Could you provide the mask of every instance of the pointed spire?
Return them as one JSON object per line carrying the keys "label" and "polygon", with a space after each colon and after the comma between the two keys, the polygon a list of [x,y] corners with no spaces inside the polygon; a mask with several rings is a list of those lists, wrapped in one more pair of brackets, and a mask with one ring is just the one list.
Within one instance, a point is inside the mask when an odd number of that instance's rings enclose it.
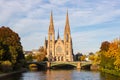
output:
{"label": "pointed spire", "polygon": [[66,27],[68,25],[69,27],[69,20],[68,11],[67,9],[66,21]]}
{"label": "pointed spire", "polygon": [[52,31],[54,31],[53,17],[52,12],[51,10],[50,21],[49,29],[50,33]]}
{"label": "pointed spire", "polygon": [[65,29],[65,33],[66,31],[70,33],[70,29],[69,20],[68,9],[67,11],[66,20]]}
{"label": "pointed spire", "polygon": [[59,33],[59,28],[58,30],[58,34],[57,39],[59,39],[60,38]]}
{"label": "pointed spire", "polygon": [[51,10],[50,21],[50,25],[53,25],[53,17],[52,12]]}

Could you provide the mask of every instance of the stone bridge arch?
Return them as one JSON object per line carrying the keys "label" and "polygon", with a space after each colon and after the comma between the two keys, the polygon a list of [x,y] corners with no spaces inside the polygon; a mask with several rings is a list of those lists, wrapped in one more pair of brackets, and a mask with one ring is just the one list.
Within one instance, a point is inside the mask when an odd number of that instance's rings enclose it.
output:
{"label": "stone bridge arch", "polygon": [[39,71],[40,70],[45,70],[47,67],[47,63],[45,62],[27,62],[27,64],[28,66],[32,64],[36,64]]}
{"label": "stone bridge arch", "polygon": [[47,65],[47,67],[51,68],[57,66],[66,66],[64,65],[72,66],[76,68],[80,68],[79,69],[81,68],[80,62],[48,62]]}
{"label": "stone bridge arch", "polygon": [[78,69],[81,69],[82,67],[91,66],[91,62],[79,62],[81,61],[76,62],[72,61],[74,62],[63,62],[59,61],[53,62],[47,62],[43,61],[45,62],[28,62],[28,65],[33,64],[34,64],[38,65],[38,69],[42,69],[45,68],[43,69],[51,68],[55,66],[59,66],[62,65],[60,66],[64,65],[62,66],[67,65],[72,66]]}

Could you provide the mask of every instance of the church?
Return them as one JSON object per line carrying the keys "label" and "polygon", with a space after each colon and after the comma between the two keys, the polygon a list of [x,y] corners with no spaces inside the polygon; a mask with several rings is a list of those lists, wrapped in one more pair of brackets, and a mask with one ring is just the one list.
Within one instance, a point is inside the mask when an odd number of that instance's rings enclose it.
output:
{"label": "church", "polygon": [[62,40],[59,35],[59,30],[58,33],[56,41],[55,38],[55,34],[54,25],[52,11],[50,17],[50,22],[48,32],[48,40],[45,39],[44,47],[47,52],[46,56],[48,59],[48,61],[73,61],[73,54],[72,39],[70,30],[69,19],[68,12],[67,10],[66,21],[64,31],[64,39]]}

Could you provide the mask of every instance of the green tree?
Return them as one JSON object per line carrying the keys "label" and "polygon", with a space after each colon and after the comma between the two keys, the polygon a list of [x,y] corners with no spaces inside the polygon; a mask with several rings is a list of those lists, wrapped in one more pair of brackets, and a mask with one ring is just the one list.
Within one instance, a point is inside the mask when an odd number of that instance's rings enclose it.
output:
{"label": "green tree", "polygon": [[33,57],[32,54],[29,54],[25,57],[27,61],[33,61]]}
{"label": "green tree", "polygon": [[7,61],[7,60],[11,62],[13,63],[11,64],[15,64],[20,63],[20,61],[25,59],[24,56],[22,46],[21,44],[19,35],[10,29],[10,28],[2,26],[1,28],[0,26],[0,61]]}

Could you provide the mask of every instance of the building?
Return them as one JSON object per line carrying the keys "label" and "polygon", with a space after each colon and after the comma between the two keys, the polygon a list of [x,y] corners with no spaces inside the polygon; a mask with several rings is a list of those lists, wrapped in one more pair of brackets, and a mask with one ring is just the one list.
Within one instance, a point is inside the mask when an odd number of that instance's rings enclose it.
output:
{"label": "building", "polygon": [[73,61],[73,52],[72,43],[72,39],[70,29],[69,21],[68,12],[67,13],[66,18],[66,22],[64,32],[64,39],[62,40],[59,35],[59,31],[58,30],[57,40],[55,40],[55,30],[54,29],[53,16],[51,11],[50,22],[48,33],[48,40],[45,39],[45,43],[44,48],[46,49],[47,53],[46,57],[47,57],[49,61]]}

